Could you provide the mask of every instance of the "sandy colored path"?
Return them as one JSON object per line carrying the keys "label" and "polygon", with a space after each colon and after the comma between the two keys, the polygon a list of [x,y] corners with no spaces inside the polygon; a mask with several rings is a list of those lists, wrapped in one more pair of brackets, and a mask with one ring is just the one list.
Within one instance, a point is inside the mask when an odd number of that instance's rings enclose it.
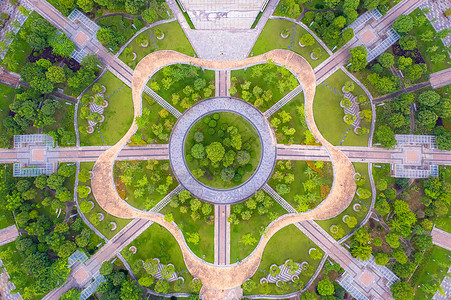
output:
{"label": "sandy colored path", "polygon": [[254,274],[258,267],[265,247],[270,238],[279,230],[284,227],[302,220],[310,220],[329,219],[339,214],[349,206],[355,193],[356,187],[353,177],[354,171],[353,165],[343,153],[324,139],[317,128],[313,116],[313,102],[316,85],[316,80],[312,69],[304,58],[288,50],[274,50],[265,54],[238,61],[208,61],[195,58],[173,51],[160,51],[149,54],[136,67],[132,84],[132,92],[135,111],[135,117],[141,115],[142,91],[148,80],[153,74],[164,66],[179,63],[195,64],[205,68],[218,70],[227,69],[239,69],[256,64],[265,63],[270,59],[277,64],[285,66],[295,74],[303,87],[305,98],[306,122],[316,138],[325,146],[331,157],[334,168],[334,182],[330,193],[326,200],[315,209],[304,214],[287,214],[277,219],[268,226],[267,231],[252,254],[240,263],[224,266],[219,266],[204,262],[191,252],[184,239],[183,235],[175,223],[166,222],[163,215],[154,213],[144,213],[132,207],[122,200],[117,193],[113,178],[113,167],[117,154],[137,130],[137,126],[135,122],[123,138],[116,144],[99,157],[94,167],[95,176],[92,181],[92,190],[97,201],[104,210],[117,217],[130,219],[139,218],[151,220],[165,227],[175,238],[179,244],[188,270],[194,276],[200,278],[204,286],[205,299],[220,299],[223,292],[239,286]]}

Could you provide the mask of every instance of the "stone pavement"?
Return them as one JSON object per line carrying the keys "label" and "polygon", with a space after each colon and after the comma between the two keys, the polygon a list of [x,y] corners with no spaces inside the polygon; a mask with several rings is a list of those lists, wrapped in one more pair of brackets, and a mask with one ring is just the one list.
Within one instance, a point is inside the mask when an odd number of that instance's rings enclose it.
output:
{"label": "stone pavement", "polygon": [[429,80],[431,85],[434,89],[442,87],[451,84],[451,67],[447,69],[433,73],[430,76],[430,80]]}
{"label": "stone pavement", "polygon": [[[451,1],[447,0],[424,0],[420,7],[422,9],[429,9],[430,11],[425,15],[431,23],[434,28],[437,32],[441,31],[444,29],[451,29],[451,17],[446,17],[444,13],[447,9],[451,9]],[[448,36],[442,40],[445,46],[451,46],[451,35]]]}
{"label": "stone pavement", "polygon": [[[7,300],[19,300],[23,299],[21,295],[18,293],[11,293],[11,291],[15,290],[16,287],[12,281],[9,281],[10,278],[8,272],[7,274],[7,270],[3,268],[1,271],[0,276],[0,299]],[[3,267],[3,262],[0,258],[0,267]]]}
{"label": "stone pavement", "polygon": [[14,224],[10,226],[0,230],[0,246],[2,246],[15,240],[16,240],[19,235],[19,232]]}
{"label": "stone pavement", "polygon": [[443,280],[440,285],[443,290],[445,294],[444,295],[437,291],[432,298],[434,300],[447,300],[451,299],[451,266],[448,270],[448,273]]}
{"label": "stone pavement", "polygon": [[445,249],[449,251],[451,251],[451,234],[434,226],[434,227],[431,233],[433,240],[433,244],[434,244]]}
{"label": "stone pavement", "polygon": [[[213,204],[233,204],[244,200],[250,197],[264,185],[271,176],[276,163],[276,139],[268,121],[256,107],[242,100],[229,97],[215,97],[197,103],[187,110],[178,120],[173,128],[169,142],[169,158],[173,172],[178,182],[186,189],[197,198]],[[218,189],[206,186],[196,179],[188,168],[184,157],[186,137],[191,127],[201,118],[211,113],[225,111],[234,113],[244,118],[253,125],[259,136],[262,150],[260,161],[253,175],[244,183],[236,187],[227,189]]]}
{"label": "stone pavement", "polygon": [[214,263],[217,265],[226,265],[230,264],[230,223],[226,219],[230,216],[231,210],[231,205],[214,205],[214,216],[215,220],[214,227]]}

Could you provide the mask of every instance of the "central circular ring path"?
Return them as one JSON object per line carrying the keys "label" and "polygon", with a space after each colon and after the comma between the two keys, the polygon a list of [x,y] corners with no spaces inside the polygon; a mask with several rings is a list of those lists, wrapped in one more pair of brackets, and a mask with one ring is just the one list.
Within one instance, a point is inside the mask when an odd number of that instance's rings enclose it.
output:
{"label": "central circular ring path", "polygon": [[[201,200],[215,204],[233,204],[248,199],[265,184],[272,175],[275,165],[277,152],[276,147],[276,139],[268,121],[260,111],[252,105],[240,99],[229,97],[217,97],[204,100],[194,105],[185,112],[177,121],[172,131],[169,143],[169,158],[171,166],[175,176],[180,184],[193,195]],[[244,118],[253,125],[259,136],[261,144],[261,156],[260,161],[253,175],[244,183],[236,187],[228,189],[217,189],[204,185],[195,178],[187,166],[184,155],[184,150],[185,140],[190,129],[198,120],[207,115],[216,112],[229,112],[237,114]]]}

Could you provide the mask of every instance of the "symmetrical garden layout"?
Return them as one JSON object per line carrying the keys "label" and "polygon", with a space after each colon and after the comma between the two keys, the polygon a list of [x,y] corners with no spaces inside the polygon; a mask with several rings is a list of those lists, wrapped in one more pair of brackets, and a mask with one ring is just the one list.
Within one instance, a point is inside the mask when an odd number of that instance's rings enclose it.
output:
{"label": "symmetrical garden layout", "polygon": [[[339,283],[357,299],[393,299],[389,287],[400,280],[387,267],[376,264],[373,257],[364,262],[355,258],[340,244],[355,232],[345,233],[339,222],[354,228],[358,221],[352,214],[360,215],[363,225],[369,218],[376,199],[371,163],[391,164],[395,172],[426,167],[451,164],[451,153],[433,148],[435,141],[410,143],[409,136],[397,135],[399,147],[392,149],[373,148],[372,144],[375,122],[375,105],[371,101],[368,109],[370,116],[365,122],[357,97],[372,97],[366,88],[343,67],[351,45],[371,44],[366,25],[358,31],[360,35],[334,54],[315,36],[320,47],[306,59],[293,50],[293,41],[287,48],[268,51],[260,43],[257,55],[233,60],[215,60],[215,55],[204,49],[208,60],[172,50],[162,50],[137,54],[126,64],[130,53],[123,51],[132,41],[128,42],[116,56],[111,55],[94,37],[95,28],[90,31],[64,17],[46,1],[31,0],[30,4],[57,27],[67,32],[79,48],[77,56],[91,50],[120,81],[115,92],[131,87],[132,120],[129,128],[116,133],[119,137],[109,146],[80,146],[80,135],[87,139],[106,118],[103,114],[109,104],[104,97],[106,87],[92,93],[92,101],[87,104],[79,101],[75,114],[75,125],[82,109],[97,119],[87,118],[89,126],[77,133],[77,147],[53,147],[45,135],[34,135],[29,138],[48,141],[31,146],[0,150],[0,163],[15,162],[18,169],[27,166],[19,176],[26,176],[29,169],[48,175],[62,162],[76,162],[75,199],[82,219],[107,242],[91,257],[73,267],[66,283],[43,298],[54,300],[73,288],[83,289],[88,297],[104,279],[99,273],[101,264],[117,255],[135,278],[150,277],[162,282],[170,282],[176,291],[199,294],[205,299],[237,299],[243,296],[242,285],[247,294],[269,294],[278,288],[278,293],[303,290],[309,286],[329,257],[343,269]],[[317,125],[323,107],[318,107],[318,100],[338,95],[344,97],[340,104],[349,120],[342,142],[332,142],[325,138],[328,122]],[[383,18],[377,14],[377,24],[387,29],[397,15],[419,6],[418,0],[404,0]],[[279,248],[300,247],[300,239],[306,256],[322,262],[295,261],[288,250],[279,252]],[[328,86],[327,78],[358,85],[359,92],[340,91]],[[187,25],[175,1],[167,1],[190,39],[198,36]],[[359,146],[341,146],[348,133],[359,135]],[[170,77],[177,73],[199,78],[190,85]],[[260,23],[265,24],[278,2],[270,0]],[[253,81],[266,72],[270,75],[262,81],[269,91],[265,91]],[[371,124],[369,136],[361,132],[360,122]],[[320,62],[314,54],[331,55]],[[297,23],[285,17],[284,22],[293,22],[295,37]],[[139,43],[143,49],[149,45],[145,40]],[[164,94],[157,91],[165,84]],[[305,24],[301,30],[311,32]],[[431,174],[429,170],[417,178]],[[188,269],[186,275],[178,267]],[[173,294],[166,289],[164,295]],[[416,139],[428,139],[421,135]]]}

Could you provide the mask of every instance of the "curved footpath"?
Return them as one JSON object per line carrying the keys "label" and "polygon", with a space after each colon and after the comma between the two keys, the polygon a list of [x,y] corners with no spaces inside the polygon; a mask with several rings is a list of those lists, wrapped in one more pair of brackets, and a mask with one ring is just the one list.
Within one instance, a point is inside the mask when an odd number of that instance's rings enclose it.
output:
{"label": "curved footpath", "polygon": [[305,113],[308,126],[314,135],[329,152],[334,168],[334,182],[330,193],[325,201],[315,209],[303,214],[288,214],[281,217],[271,223],[252,254],[240,263],[223,266],[218,266],[204,262],[191,252],[185,241],[182,233],[175,223],[165,222],[163,214],[149,213],[144,213],[130,206],[118,196],[115,186],[112,171],[117,154],[138,129],[135,121],[124,137],[115,145],[100,156],[94,167],[95,176],[92,182],[93,194],[101,207],[110,214],[120,218],[139,218],[151,220],[163,226],[170,231],[179,244],[187,267],[190,273],[201,280],[204,286],[201,292],[208,299],[218,299],[219,294],[239,286],[254,274],[258,267],[265,247],[271,237],[279,230],[284,227],[303,220],[320,219],[328,219],[338,215],[351,204],[356,188],[353,178],[354,170],[353,165],[343,153],[323,138],[316,126],[313,115],[313,103],[316,86],[316,79],[311,67],[304,58],[288,50],[275,50],[259,56],[253,57],[238,61],[208,61],[187,56],[174,51],[160,51],[150,54],[140,61],[135,70],[132,85],[132,93],[136,117],[141,115],[142,105],[142,92],[149,78],[158,70],[165,66],[180,63],[199,65],[207,69],[240,69],[250,65],[264,63],[271,60],[290,69],[297,77],[303,87],[305,100]]}

